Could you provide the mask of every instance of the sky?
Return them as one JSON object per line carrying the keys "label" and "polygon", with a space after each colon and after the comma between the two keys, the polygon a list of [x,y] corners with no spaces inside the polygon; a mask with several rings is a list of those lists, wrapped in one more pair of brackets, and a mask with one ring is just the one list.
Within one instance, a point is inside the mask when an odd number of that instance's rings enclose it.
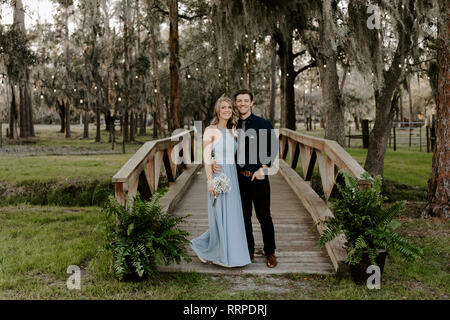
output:
{"label": "sky", "polygon": [[[49,0],[22,0],[25,8],[25,25],[26,29],[31,28],[35,23],[39,16],[41,23],[46,22],[53,22],[53,15],[55,11],[55,5]],[[1,5],[1,14],[2,18],[1,20],[1,24],[4,25],[12,24],[13,20],[13,10],[11,6],[7,5]]]}

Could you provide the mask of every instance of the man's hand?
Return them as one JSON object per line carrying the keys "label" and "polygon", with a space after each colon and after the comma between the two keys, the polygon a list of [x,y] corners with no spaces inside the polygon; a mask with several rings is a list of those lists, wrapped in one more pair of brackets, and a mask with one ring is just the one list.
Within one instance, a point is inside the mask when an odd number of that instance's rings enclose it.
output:
{"label": "man's hand", "polygon": [[262,180],[266,177],[265,176],[263,172],[263,168],[261,168],[255,172],[254,173],[251,180],[252,181],[256,178],[258,180]]}
{"label": "man's hand", "polygon": [[212,173],[215,174],[221,171],[221,169],[220,171],[221,166],[216,164],[216,160],[213,160],[212,163],[211,167],[212,169]]}

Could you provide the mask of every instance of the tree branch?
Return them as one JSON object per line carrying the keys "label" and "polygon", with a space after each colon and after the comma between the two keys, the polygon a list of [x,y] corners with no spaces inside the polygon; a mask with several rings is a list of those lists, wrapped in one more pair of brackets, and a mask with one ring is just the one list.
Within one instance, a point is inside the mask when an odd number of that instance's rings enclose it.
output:
{"label": "tree branch", "polygon": [[[188,16],[178,13],[178,17],[183,19],[191,21],[195,19],[201,18],[205,16],[204,14],[200,14],[192,16]],[[169,14],[169,12],[161,8],[157,5],[155,4],[154,8],[159,12],[164,14],[168,16]]]}
{"label": "tree branch", "polygon": [[306,53],[306,49],[304,50],[303,50],[294,54],[293,55],[293,59],[294,61],[297,57]]}
{"label": "tree branch", "polygon": [[301,68],[297,71],[294,72],[294,77],[296,77],[296,76],[304,71],[305,71],[313,67],[316,67],[318,62],[314,61],[312,63]]}

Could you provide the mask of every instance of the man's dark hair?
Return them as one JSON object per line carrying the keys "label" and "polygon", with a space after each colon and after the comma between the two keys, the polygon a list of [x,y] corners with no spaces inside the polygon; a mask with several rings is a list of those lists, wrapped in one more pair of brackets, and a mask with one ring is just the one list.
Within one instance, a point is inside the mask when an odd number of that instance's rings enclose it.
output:
{"label": "man's dark hair", "polygon": [[236,92],[234,95],[234,101],[236,101],[236,97],[241,94],[248,94],[250,96],[250,100],[253,101],[253,95],[251,91],[247,89],[241,89],[237,91]]}

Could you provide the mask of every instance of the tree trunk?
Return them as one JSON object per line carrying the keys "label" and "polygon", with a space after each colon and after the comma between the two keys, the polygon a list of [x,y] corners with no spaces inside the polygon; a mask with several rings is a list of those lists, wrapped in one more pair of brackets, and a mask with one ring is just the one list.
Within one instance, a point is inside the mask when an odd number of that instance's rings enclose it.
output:
{"label": "tree trunk", "polygon": [[35,132],[34,127],[33,112],[32,89],[31,91],[29,87],[27,82],[25,85],[25,89],[27,100],[27,105],[28,109],[26,113],[27,115],[28,136],[35,136]]}
{"label": "tree trunk", "polygon": [[145,126],[144,117],[145,113],[144,112],[140,112],[139,115],[139,134],[140,136],[145,135]]}
{"label": "tree trunk", "polygon": [[403,110],[403,96],[401,88],[400,90],[400,95],[399,100],[400,98],[399,104],[400,116],[400,120],[401,124],[399,126],[403,127],[403,126],[402,122],[404,121]]}
{"label": "tree trunk", "polygon": [[436,108],[436,145],[433,153],[432,170],[428,184],[427,204],[422,213],[423,217],[434,216],[450,218],[450,190],[449,186],[450,174],[450,142],[448,126],[450,122],[450,110],[448,98],[450,97],[450,88],[449,65],[450,65],[449,42],[450,12],[446,5],[446,0],[439,0],[440,16],[438,19],[438,45],[437,54],[438,76],[437,87],[438,98]]}
{"label": "tree trunk", "polygon": [[95,141],[97,142],[101,142],[101,132],[100,130],[101,124],[100,109],[98,101],[96,104],[96,136]]}
{"label": "tree trunk", "polygon": [[359,120],[358,116],[354,116],[355,130],[358,131],[360,130],[359,124],[360,118]]}
{"label": "tree trunk", "polygon": [[60,103],[58,99],[56,103],[57,103],[58,113],[60,117],[61,121],[61,127],[59,132],[62,133],[66,132],[65,131],[65,109],[64,102],[62,102]]}
{"label": "tree trunk", "polygon": [[381,93],[377,91],[375,93],[376,109],[376,118],[374,126],[369,136],[369,142],[368,153],[365,162],[364,169],[368,171],[373,176],[381,175],[383,177],[384,160],[387,144],[392,126],[393,120],[399,97],[398,92],[395,92],[392,100],[390,99],[392,95],[392,89],[388,89]]}
{"label": "tree trunk", "polygon": [[154,138],[157,138],[159,133],[160,137],[164,135],[162,131],[162,103],[160,85],[159,74],[158,55],[158,51],[156,35],[155,29],[156,27],[154,14],[152,9],[153,5],[153,0],[147,0],[147,15],[149,22],[149,32],[151,44],[151,56],[153,75],[153,92],[154,96],[153,111],[153,130]]}
{"label": "tree trunk", "polygon": [[13,84],[11,87],[12,96],[9,115],[10,115],[9,120],[9,138],[13,140],[17,140],[18,138],[17,124],[18,120],[19,113],[17,103],[18,105],[17,97],[18,93],[16,88],[16,91]]}
{"label": "tree trunk", "polygon": [[124,116],[123,127],[123,137],[125,142],[129,142],[129,115],[128,111],[126,111]]}
{"label": "tree trunk", "polygon": [[320,43],[316,59],[318,63],[322,93],[322,98],[326,109],[325,114],[325,138],[337,141],[343,147],[345,147],[345,133],[344,112],[345,108],[339,87],[339,78],[337,73],[336,60],[336,53],[337,47],[335,41],[335,34],[333,25],[335,20],[331,0],[324,0],[322,3],[322,15],[319,30]]}
{"label": "tree trunk", "polygon": [[65,102],[65,121],[66,119],[65,128],[65,138],[69,138],[71,137],[70,118],[70,104],[68,100],[68,98]]}
{"label": "tree trunk", "polygon": [[274,125],[275,109],[276,87],[276,59],[277,55],[275,49],[273,49],[271,60],[270,77],[270,84],[269,82],[270,90],[270,100],[268,114],[269,121]]}
{"label": "tree trunk", "polygon": [[89,116],[89,109],[84,109],[84,125],[83,138],[88,139],[89,137],[89,125],[90,121]]}
{"label": "tree trunk", "polygon": [[295,94],[294,87],[296,74],[294,68],[294,57],[292,51],[292,39],[291,35],[293,31],[289,29],[287,37],[279,36],[275,38],[279,46],[278,53],[280,59],[281,77],[283,102],[281,106],[281,127],[285,127],[289,129],[296,130],[295,98]]}
{"label": "tree trunk", "polygon": [[410,115],[409,117],[410,127],[413,125],[410,123],[414,121],[413,108],[412,94],[410,85],[410,81],[408,78],[407,83],[408,94],[409,104],[409,111]]}
{"label": "tree trunk", "polygon": [[135,113],[136,112],[132,111],[130,113],[130,141],[134,142],[135,140],[135,128],[136,124],[135,117]]}
{"label": "tree trunk", "polygon": [[171,116],[169,124],[169,131],[170,133],[174,130],[181,127],[182,122],[179,101],[179,92],[178,88],[179,84],[179,48],[178,25],[178,0],[169,0],[169,17],[170,25],[169,42],[170,64],[169,68],[170,70],[170,96],[169,107]]}
{"label": "tree trunk", "polygon": [[26,109],[25,98],[24,85],[21,80],[21,82],[19,86],[19,119],[20,137],[23,138],[27,137],[26,118]]}
{"label": "tree trunk", "polygon": [[156,124],[156,120],[157,114],[156,112],[153,112],[153,138],[158,138],[158,128]]}

